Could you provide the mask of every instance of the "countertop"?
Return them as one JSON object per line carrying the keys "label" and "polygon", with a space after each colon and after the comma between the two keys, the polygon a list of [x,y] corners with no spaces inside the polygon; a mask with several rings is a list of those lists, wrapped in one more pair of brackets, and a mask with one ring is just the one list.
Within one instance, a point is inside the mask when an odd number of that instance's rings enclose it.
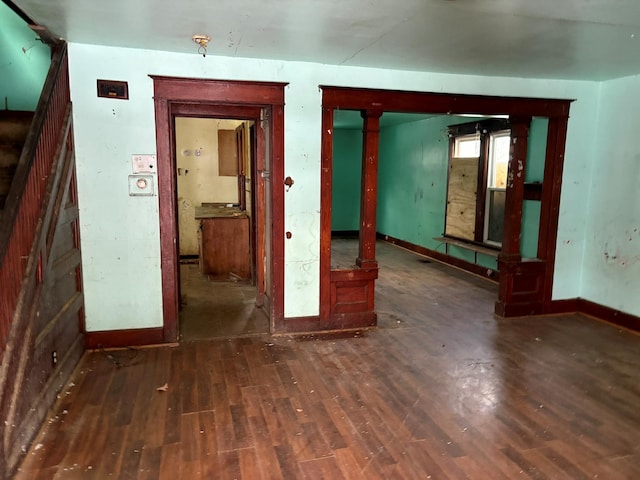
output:
{"label": "countertop", "polygon": [[206,205],[206,204],[199,207],[195,207],[195,219],[220,218],[233,218],[237,217],[241,218],[246,217],[245,212],[234,206],[230,207],[225,204],[216,204]]}

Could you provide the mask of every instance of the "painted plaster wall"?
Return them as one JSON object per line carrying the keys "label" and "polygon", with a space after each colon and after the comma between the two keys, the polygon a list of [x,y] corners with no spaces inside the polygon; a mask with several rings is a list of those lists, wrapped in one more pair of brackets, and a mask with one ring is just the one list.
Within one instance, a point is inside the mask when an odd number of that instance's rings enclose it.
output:
{"label": "painted plaster wall", "polygon": [[581,297],[635,315],[640,315],[640,298],[637,293],[640,286],[640,150],[637,139],[640,126],[640,76],[633,76],[602,83],[597,129],[598,134],[595,144],[594,164],[590,187],[591,194],[587,209],[587,226],[585,236],[584,261],[584,272]]}
{"label": "painted plaster wall", "polygon": [[50,64],[50,51],[49,47],[36,39],[36,35],[19,16],[14,13],[6,4],[0,1],[0,109],[35,111]]}
{"label": "painted plaster wall", "polygon": [[[528,149],[525,173],[525,182],[542,182],[544,175],[544,171],[548,125],[548,119],[544,118],[533,118],[530,127],[528,143]],[[535,258],[537,255],[537,246],[538,242],[541,205],[540,201],[525,200],[523,204],[523,208],[521,232],[521,255],[525,258]]]}
{"label": "painted plaster wall", "polygon": [[[320,84],[376,88],[458,93],[563,98],[576,98],[570,119],[562,200],[554,298],[578,297],[580,281],[586,198],[592,151],[584,140],[594,137],[597,100],[597,83],[452,75],[331,66],[307,63],[192,55],[153,51],[70,44],[70,69],[75,131],[87,325],[89,331],[128,328],[144,328],[162,325],[162,311],[159,240],[158,197],[129,197],[126,178],[131,172],[130,154],[135,153],[155,153],[155,135],[152,74],[189,77],[289,82],[285,92],[285,176],[291,176],[296,183],[285,195],[285,230],[293,232],[293,237],[285,242],[285,317],[317,315],[319,307],[319,250],[321,91],[317,88]],[[97,78],[129,81],[130,101],[95,98],[95,83]]]}
{"label": "painted plaster wall", "polygon": [[378,215],[377,222],[379,232],[419,245],[436,250],[444,251],[444,246],[432,238],[442,236],[444,231],[447,183],[448,157],[448,145],[447,126],[458,123],[465,123],[471,120],[442,116],[436,116],[429,119],[387,127],[381,130],[380,139]]}
{"label": "painted plaster wall", "polygon": [[205,203],[238,203],[238,181],[236,176],[219,176],[218,130],[235,130],[243,121],[202,118],[176,117],[176,154],[178,198],[179,248],[180,255],[198,255],[199,251],[198,231],[200,221],[195,219],[195,208]]}
{"label": "painted plaster wall", "polygon": [[359,229],[362,151],[362,129],[335,128],[333,138],[333,163],[332,208],[332,231],[358,231]]}

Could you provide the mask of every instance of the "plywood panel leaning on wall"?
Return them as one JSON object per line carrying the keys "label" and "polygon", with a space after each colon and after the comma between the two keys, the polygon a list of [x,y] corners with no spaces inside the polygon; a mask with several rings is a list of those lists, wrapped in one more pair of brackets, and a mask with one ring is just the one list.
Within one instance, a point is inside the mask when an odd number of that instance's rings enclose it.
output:
{"label": "plywood panel leaning on wall", "polygon": [[449,169],[449,177],[447,197],[446,225],[445,234],[458,238],[473,241],[475,228],[476,205],[479,158],[452,158]]}

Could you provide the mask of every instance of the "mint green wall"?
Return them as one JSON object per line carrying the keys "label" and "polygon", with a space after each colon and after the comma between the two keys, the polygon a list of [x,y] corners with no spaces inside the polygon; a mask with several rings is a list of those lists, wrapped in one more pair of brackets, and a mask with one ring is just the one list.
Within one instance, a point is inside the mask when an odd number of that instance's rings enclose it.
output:
{"label": "mint green wall", "polygon": [[429,119],[381,128],[379,158],[377,228],[378,232],[436,250],[439,244],[432,238],[443,235],[447,182],[448,148],[447,125],[469,122],[469,118],[456,122],[453,117],[437,116]]}
{"label": "mint green wall", "polygon": [[587,224],[584,239],[584,272],[581,290],[583,298],[636,316],[640,316],[640,297],[638,293],[640,285],[640,149],[638,145],[638,133],[640,129],[640,76],[631,76],[602,83],[598,117],[594,118],[598,134],[596,138],[583,137],[595,151],[594,161],[590,183],[583,183],[579,186],[590,192],[589,204],[580,206],[587,214]]}
{"label": "mint green wall", "polygon": [[36,106],[50,65],[50,48],[36,39],[36,35],[19,16],[14,13],[6,4],[0,1],[0,109],[18,110],[35,111]]}
{"label": "mint green wall", "polygon": [[332,203],[332,231],[357,231],[359,227],[360,202],[362,153],[362,129],[343,129],[339,128],[334,130],[333,141],[333,168]]}

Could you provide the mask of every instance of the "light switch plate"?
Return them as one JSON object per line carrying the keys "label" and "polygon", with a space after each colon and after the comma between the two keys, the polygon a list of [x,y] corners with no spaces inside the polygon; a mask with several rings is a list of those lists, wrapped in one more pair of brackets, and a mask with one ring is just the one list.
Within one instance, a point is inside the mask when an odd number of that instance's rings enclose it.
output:
{"label": "light switch plate", "polygon": [[133,154],[132,157],[132,173],[136,174],[145,173],[156,173],[157,167],[157,158],[155,154]]}
{"label": "light switch plate", "polygon": [[154,179],[153,175],[129,175],[128,179],[129,183],[129,196],[154,196]]}

